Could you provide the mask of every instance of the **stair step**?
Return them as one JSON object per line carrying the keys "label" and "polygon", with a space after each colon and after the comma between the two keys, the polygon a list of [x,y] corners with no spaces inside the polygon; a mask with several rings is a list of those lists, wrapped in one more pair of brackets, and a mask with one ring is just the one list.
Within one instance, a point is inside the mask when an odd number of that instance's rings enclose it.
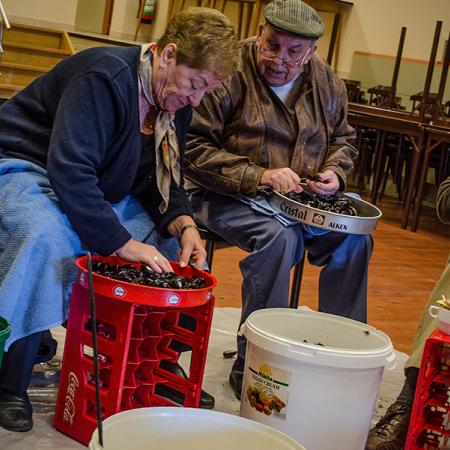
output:
{"label": "stair step", "polygon": [[66,57],[74,54],[74,50],[67,33],[63,31],[48,29],[26,25],[16,24],[12,24],[11,29],[5,30],[4,35],[3,47],[4,51],[0,58],[0,97],[10,97],[25,87],[36,78],[51,69],[59,62]]}
{"label": "stair step", "polygon": [[0,64],[0,81],[4,83],[8,83],[12,84],[21,85],[24,87],[31,83],[34,79],[47,72],[48,71],[47,67],[42,70],[26,69],[14,67],[7,67],[4,62],[3,64]]}
{"label": "stair step", "polygon": [[0,88],[14,90],[14,91],[18,91],[22,90],[24,86],[19,84],[3,82],[0,81]]}
{"label": "stair step", "polygon": [[60,53],[60,51],[56,52],[45,49],[43,50],[37,47],[19,45],[11,44],[5,42],[3,46],[4,50],[1,59],[2,63],[10,63],[35,66],[44,67],[48,70],[54,66],[68,55]]}
{"label": "stair step", "polygon": [[5,30],[4,35],[4,40],[8,42],[27,44],[40,47],[57,49],[62,50],[66,50],[73,53],[73,48],[68,37],[68,34],[64,31],[19,24],[13,23],[10,30]]}
{"label": "stair step", "polygon": [[44,73],[48,71],[48,67],[39,66],[27,64],[18,63],[6,61],[2,61],[0,58],[0,73],[2,68],[7,68],[21,70],[27,70],[35,72],[40,72]]}
{"label": "stair step", "polygon": [[0,82],[0,98],[4,98],[8,99],[10,98],[17,93],[21,91],[24,87],[24,86],[19,85],[15,84],[7,83]]}
{"label": "stair step", "polygon": [[53,54],[64,57],[73,54],[70,50],[65,49],[55,48],[48,47],[25,43],[20,43],[9,41],[5,38],[3,45],[5,53],[8,48],[13,49],[23,49],[42,52],[47,53]]}

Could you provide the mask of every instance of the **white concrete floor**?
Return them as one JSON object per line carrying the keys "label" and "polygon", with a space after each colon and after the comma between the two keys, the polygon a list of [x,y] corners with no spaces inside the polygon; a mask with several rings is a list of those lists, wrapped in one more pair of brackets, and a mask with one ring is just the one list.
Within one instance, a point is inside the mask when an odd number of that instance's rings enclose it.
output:
{"label": "white concrete floor", "polygon": [[[215,410],[237,415],[239,414],[240,403],[236,399],[228,382],[228,377],[233,361],[222,357],[223,350],[235,348],[236,331],[239,320],[240,309],[234,308],[217,308],[215,309],[203,387],[215,397],[216,401]],[[34,427],[32,431],[25,433],[17,433],[9,432],[0,427],[0,449],[11,450],[58,450],[85,449],[86,447],[52,428],[52,423],[56,398],[56,385],[45,388],[36,388],[29,392],[34,408]],[[396,352],[397,366],[393,371],[385,371],[379,393],[377,404],[374,415],[373,423],[381,417],[385,410],[395,399],[403,384],[403,366],[408,356],[402,353]],[[61,358],[64,338],[64,331],[61,327],[55,330],[54,335],[60,343],[57,356],[55,359],[56,365]]]}

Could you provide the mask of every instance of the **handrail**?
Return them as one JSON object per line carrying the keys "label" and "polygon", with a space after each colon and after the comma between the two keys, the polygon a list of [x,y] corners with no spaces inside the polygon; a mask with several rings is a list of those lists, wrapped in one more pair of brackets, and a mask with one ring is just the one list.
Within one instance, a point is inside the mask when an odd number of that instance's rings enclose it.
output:
{"label": "handrail", "polygon": [[0,55],[4,53],[3,48],[3,37],[4,27],[9,30],[11,27],[7,16],[1,0],[0,1],[0,16],[2,20],[0,20]]}
{"label": "handrail", "polygon": [[4,8],[1,0],[0,1],[0,14],[3,20],[3,22],[6,28],[9,29],[11,28],[9,21]]}

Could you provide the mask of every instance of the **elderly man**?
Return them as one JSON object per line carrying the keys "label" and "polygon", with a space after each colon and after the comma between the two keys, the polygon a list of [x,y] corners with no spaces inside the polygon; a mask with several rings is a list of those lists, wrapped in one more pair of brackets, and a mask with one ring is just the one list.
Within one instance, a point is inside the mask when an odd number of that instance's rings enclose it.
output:
{"label": "elderly man", "polygon": [[[344,83],[335,76],[329,66],[316,54],[316,41],[324,32],[323,24],[316,11],[300,0],[274,0],[264,9],[265,23],[260,25],[258,36],[240,43],[240,68],[214,92],[205,96],[195,113],[188,137],[186,176],[202,189],[193,192],[192,199],[198,220],[204,223],[208,228],[249,253],[239,264],[243,276],[241,324],[256,309],[288,306],[290,270],[303,256],[306,248],[310,263],[323,267],[320,277],[319,310],[362,321],[366,321],[367,269],[372,250],[371,236],[359,236],[308,228],[296,223],[287,223],[273,211],[268,210],[263,198],[257,194],[264,185],[281,192],[301,192],[300,177],[317,174],[321,182],[308,181],[309,187],[318,194],[332,194],[346,187],[346,176],[352,167],[358,151],[348,142],[356,136],[347,123],[347,101]],[[244,336],[238,336],[238,356],[230,375],[230,384],[239,399],[242,386],[246,342]]]}

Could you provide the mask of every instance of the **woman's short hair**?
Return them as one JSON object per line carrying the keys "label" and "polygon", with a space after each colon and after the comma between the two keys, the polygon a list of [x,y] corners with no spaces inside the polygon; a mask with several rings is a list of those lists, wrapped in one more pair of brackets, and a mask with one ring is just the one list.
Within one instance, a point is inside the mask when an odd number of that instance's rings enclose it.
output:
{"label": "woman's short hair", "polygon": [[158,53],[169,44],[174,43],[177,47],[176,58],[178,63],[194,69],[211,71],[218,79],[226,79],[237,67],[237,53],[238,43],[234,28],[228,18],[217,10],[204,7],[191,7],[173,16],[168,24],[163,36],[157,41]]}

